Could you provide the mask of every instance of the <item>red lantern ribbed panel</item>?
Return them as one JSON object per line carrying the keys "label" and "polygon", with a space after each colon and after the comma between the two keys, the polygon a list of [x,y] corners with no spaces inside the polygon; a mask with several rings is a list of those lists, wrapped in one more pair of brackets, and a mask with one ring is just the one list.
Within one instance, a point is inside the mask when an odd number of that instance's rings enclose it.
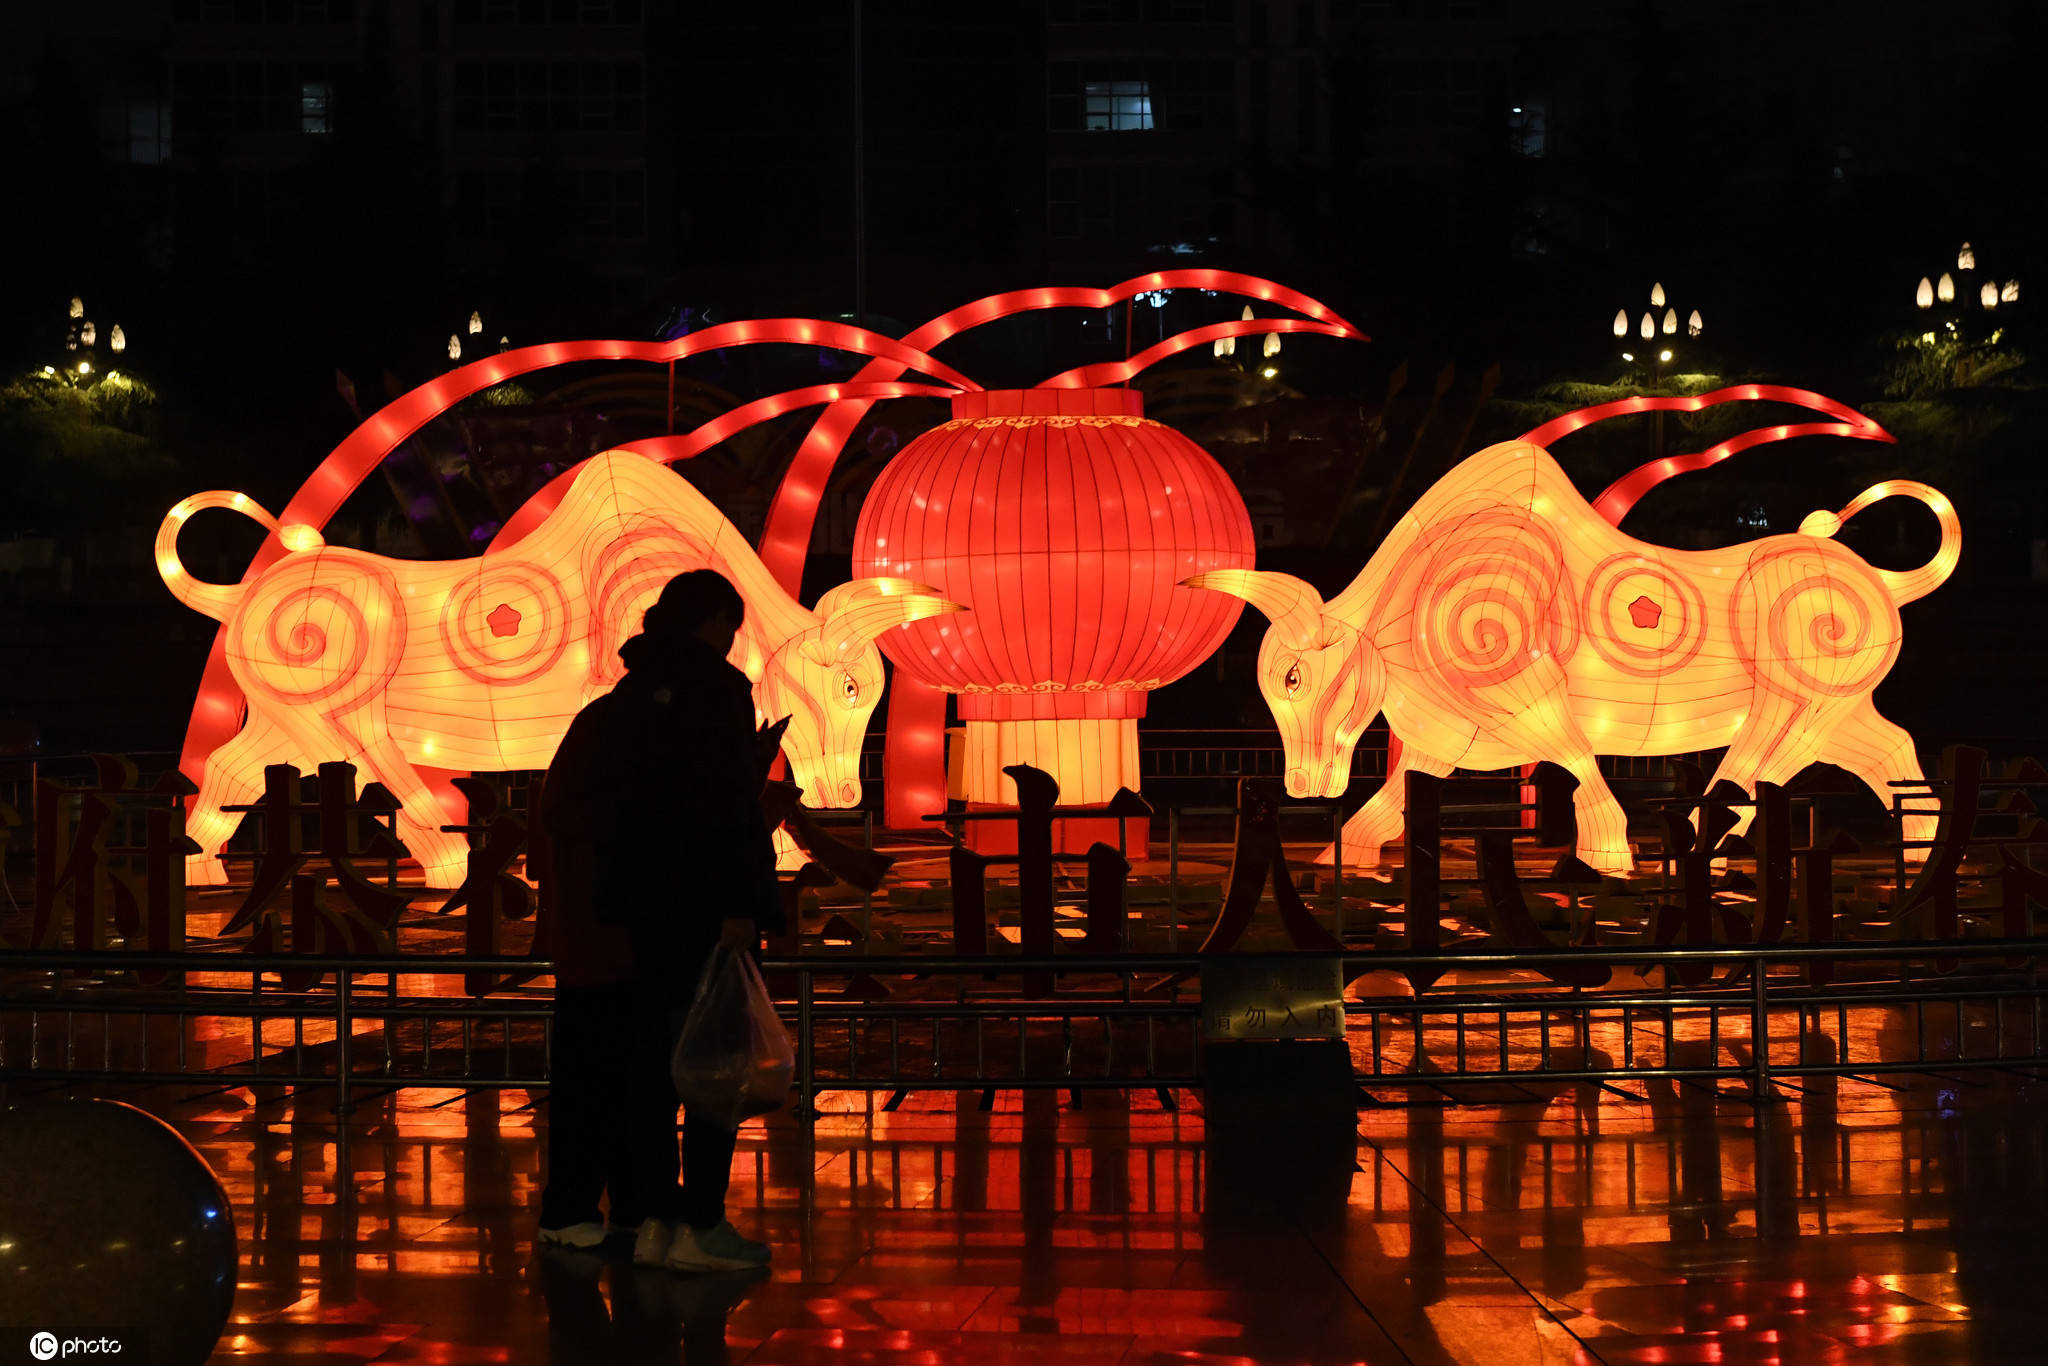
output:
{"label": "red lantern ribbed panel", "polygon": [[[1136,390],[1062,389],[976,393],[955,399],[952,421],[917,438],[883,471],[866,501],[856,530],[854,568],[857,576],[901,575],[930,585],[971,612],[888,633],[881,644],[897,666],[917,679],[960,695],[961,716],[968,724],[1095,719],[1132,721],[1143,714],[1145,694],[1193,669],[1219,646],[1237,619],[1238,605],[1224,596],[1180,588],[1180,580],[1214,568],[1250,567],[1255,559],[1250,519],[1234,486],[1216,462],[1185,436],[1144,418]],[[1075,753],[1073,774],[1062,776],[1063,800],[1093,800],[1136,776]]]}

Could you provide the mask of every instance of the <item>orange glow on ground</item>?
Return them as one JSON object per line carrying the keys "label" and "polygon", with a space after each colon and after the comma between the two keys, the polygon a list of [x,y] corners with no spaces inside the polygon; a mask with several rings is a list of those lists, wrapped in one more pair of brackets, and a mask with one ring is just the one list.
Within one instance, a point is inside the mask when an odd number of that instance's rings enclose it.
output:
{"label": "orange glow on ground", "polygon": [[[1708,1088],[1648,1081],[1637,1098],[1539,1082],[1515,1099],[1455,1087],[1426,1104],[1362,1111],[1354,1128],[1231,1135],[1188,1093],[1176,1115],[1149,1098],[1092,1097],[1077,1111],[1053,1094],[1001,1094],[989,1113],[949,1096],[914,1095],[897,1111],[839,1096],[809,1137],[781,1116],[745,1127],[734,1163],[731,1217],[773,1247],[768,1279],[683,1278],[588,1254],[538,1253],[532,1243],[546,1125],[543,1097],[420,1091],[366,1099],[349,1124],[349,1180],[339,1178],[340,1135],[324,1096],[247,1088],[183,1100],[166,1091],[131,1097],[177,1124],[224,1179],[241,1239],[240,1291],[224,1345],[233,1354],[343,1360],[645,1363],[724,1349],[732,1363],[1245,1363],[1450,1361],[1499,1366],[1535,1361],[1678,1362],[2027,1359],[2047,1323],[2031,1289],[2044,1267],[2032,1229],[2042,1172],[2000,1136],[2048,1118],[2016,1082],[1989,1080],[1946,1116],[1934,1083],[1882,1087],[1846,1080],[1811,1084],[1776,1115],[1772,1143],[1757,1148],[1747,1107],[1718,1102]],[[1855,1051],[1911,1019],[1858,1011]],[[1779,1234],[1760,1238],[1759,1151],[1769,1170]]]}

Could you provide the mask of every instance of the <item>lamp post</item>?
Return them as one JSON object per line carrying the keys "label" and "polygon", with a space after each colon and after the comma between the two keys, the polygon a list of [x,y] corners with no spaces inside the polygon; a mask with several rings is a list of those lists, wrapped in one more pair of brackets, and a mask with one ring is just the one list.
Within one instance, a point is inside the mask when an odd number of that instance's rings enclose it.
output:
{"label": "lamp post", "polygon": [[[2000,307],[2013,305],[2019,302],[2019,281],[2011,278],[2002,282],[1979,269],[1973,245],[1965,241],[1958,250],[1953,271],[1942,270],[1937,278],[1923,275],[1914,289],[1915,308],[1930,315],[1929,322],[1938,324],[1921,333],[1921,345],[1932,348],[1950,340],[1957,347],[1953,380],[1958,386],[1967,383],[1975,367],[1979,351],[1998,344],[2005,330],[1993,316]],[[1973,333],[1982,340],[1972,341]]]}
{"label": "lamp post", "polygon": [[[473,310],[465,324],[459,326],[457,331],[450,333],[445,344],[445,352],[451,368],[484,355],[488,344],[479,310]],[[501,352],[510,348],[509,336],[501,336],[496,349]]]}
{"label": "lamp post", "polygon": [[43,366],[41,373],[46,378],[59,378],[76,387],[90,387],[103,379],[118,376],[118,371],[101,364],[99,352],[103,348],[112,355],[124,353],[127,347],[127,335],[119,324],[112,324],[103,335],[95,322],[88,316],[82,298],[72,297],[68,302],[64,357],[61,366]]}
{"label": "lamp post", "polygon": [[[1632,366],[1638,363],[1637,350],[1642,352],[1641,363],[1651,369],[1653,386],[1661,383],[1664,367],[1674,361],[1680,324],[1678,309],[1669,302],[1662,283],[1654,283],[1649,295],[1649,307],[1636,318],[1628,307],[1618,309],[1612,321],[1612,332],[1620,348],[1621,359]],[[1700,310],[1692,309],[1684,324],[1686,337],[1697,338],[1704,331]]]}
{"label": "lamp post", "polygon": [[[1665,367],[1674,362],[1679,324],[1678,310],[1668,299],[1661,282],[1655,282],[1649,292],[1647,309],[1634,320],[1628,307],[1618,309],[1612,321],[1612,332],[1620,347],[1620,358],[1631,367],[1640,364],[1648,367],[1652,376],[1651,388],[1660,387]],[[1663,412],[1653,414],[1650,442],[1653,458],[1661,457],[1663,449]],[[1697,338],[1703,331],[1703,323],[1699,309],[1692,309],[1685,323],[1686,337]],[[1638,362],[1637,349],[1642,351],[1642,360]]]}
{"label": "lamp post", "polygon": [[[1270,381],[1277,378],[1278,370],[1272,358],[1278,356],[1282,346],[1280,333],[1269,333],[1264,336],[1257,367],[1260,377]],[[1253,368],[1246,360],[1237,356],[1237,337],[1227,337],[1216,340],[1212,347],[1212,353],[1218,359],[1230,357],[1239,372],[1247,372]],[[1255,317],[1251,306],[1247,305],[1243,310],[1241,320],[1248,321]],[[1156,304],[1164,301],[1156,293],[1152,296]]]}

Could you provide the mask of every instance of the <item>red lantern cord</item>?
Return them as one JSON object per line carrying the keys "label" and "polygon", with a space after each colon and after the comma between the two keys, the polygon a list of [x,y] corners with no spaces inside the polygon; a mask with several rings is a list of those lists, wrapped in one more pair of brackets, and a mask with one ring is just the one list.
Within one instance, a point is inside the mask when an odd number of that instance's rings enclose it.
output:
{"label": "red lantern cord", "polygon": [[1191,329],[1164,340],[1124,361],[1100,363],[1068,370],[1041,382],[1037,389],[1107,387],[1126,382],[1151,365],[1174,354],[1222,339],[1261,334],[1303,332],[1363,340],[1371,339],[1347,325],[1296,319],[1240,319]]}
{"label": "red lantern cord", "polygon": [[1613,482],[1592,502],[1595,509],[1608,523],[1617,525],[1646,493],[1669,478],[1708,467],[1754,446],[1800,436],[1829,435],[1894,443],[1895,439],[1877,423],[1841,403],[1811,391],[1784,386],[1751,384],[1736,386],[1689,397],[1635,397],[1568,413],[1524,434],[1520,439],[1545,447],[1576,430],[1614,416],[1653,411],[1696,411],[1723,403],[1741,401],[1776,401],[1805,407],[1839,418],[1840,422],[1789,424],[1751,430],[1703,451],[1646,462]]}
{"label": "red lantern cord", "polygon": [[[505,351],[458,368],[408,392],[366,420],[323,460],[285,507],[279,525],[303,524],[319,529],[390,452],[428,422],[468,396],[522,374],[580,360],[631,360],[664,363],[705,351],[750,344],[775,343],[823,346],[886,358],[897,367],[889,378],[913,369],[972,392],[981,386],[909,344],[846,324],[805,318],[730,322],[666,342],[603,340],[548,344]],[[245,701],[227,666],[224,625],[216,634],[202,676],[181,755],[180,769],[196,785],[203,785],[206,764],[213,751],[237,734]],[[248,583],[285,552],[275,532],[263,542],[241,579]]]}

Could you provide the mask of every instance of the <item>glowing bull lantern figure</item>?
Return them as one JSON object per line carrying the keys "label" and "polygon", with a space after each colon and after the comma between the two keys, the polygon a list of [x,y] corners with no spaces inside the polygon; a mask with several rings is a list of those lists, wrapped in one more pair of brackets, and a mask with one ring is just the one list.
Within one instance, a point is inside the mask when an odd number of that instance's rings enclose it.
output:
{"label": "glowing bull lantern figure", "polygon": [[[831,589],[809,610],[779,587],[748,543],[691,484],[644,455],[611,451],[584,463],[547,517],[512,545],[453,563],[401,561],[327,544],[313,527],[280,524],[239,493],[201,493],[178,504],[161,524],[155,553],[164,580],[181,601],[225,623],[229,667],[250,702],[250,721],[211,761],[187,826],[205,851],[199,877],[222,878],[214,853],[237,821],[222,808],[254,800],[267,765],[348,758],[400,798],[401,834],[434,886],[460,881],[467,846],[438,829],[438,808],[420,769],[544,769],[576,711],[623,676],[617,653],[668,579],[688,569],[713,568],[736,583],[748,609],[730,660],[753,680],[763,718],[792,717],[783,744],[796,780],[816,806],[852,805],[859,800],[858,753],[884,680],[874,639],[888,629],[959,609],[901,579],[863,579]],[[248,583],[218,586],[193,579],[177,560],[176,537],[191,513],[208,508],[236,509],[277,533],[287,553]]]}
{"label": "glowing bull lantern figure", "polygon": [[[793,598],[801,583],[812,529],[831,472],[849,436],[877,401],[911,396],[948,398],[980,391],[980,385],[929,355],[930,348],[968,329],[1022,313],[1051,308],[1111,309],[1142,294],[1183,289],[1231,293],[1306,315],[1241,320],[1198,328],[1164,340],[1127,361],[1062,373],[1039,387],[1077,389],[1122,384],[1158,359],[1226,337],[1301,331],[1362,340],[1364,335],[1318,301],[1259,277],[1204,268],[1147,273],[1106,288],[1071,286],[1013,291],[974,301],[928,321],[899,340],[840,323],[794,317],[724,323],[663,341],[591,340],[512,348],[457,367],[398,397],[363,422],[324,458],[282,511],[277,522],[298,537],[315,536],[371,471],[423,426],[472,395],[529,373],[572,363],[624,361],[672,365],[692,355],[763,344],[835,348],[870,358],[850,381],[815,385],[751,401],[688,432],[632,442],[620,448],[667,464],[696,456],[748,427],[809,405],[824,409],[792,460],[771,504],[758,556],[769,577]],[[890,823],[903,827],[944,805],[942,743],[945,693],[905,673],[898,681],[889,714],[885,796]],[[180,759],[180,770],[205,794],[219,754],[260,749],[259,738],[242,739],[245,713],[256,719],[229,653],[231,631],[224,625],[216,637],[198,688]],[[489,551],[510,550],[546,523],[582,467],[557,476],[506,522]],[[241,576],[245,588],[294,552],[274,530]],[[448,770],[412,765],[448,810],[459,810],[459,796],[445,783]],[[806,799],[824,806],[837,803],[829,782]],[[210,850],[193,868],[212,878],[220,875]],[[208,821],[201,839],[227,832]]]}
{"label": "glowing bull lantern figure", "polygon": [[1195,668],[1219,646],[1238,619],[1238,603],[1176,586],[1192,573],[1252,567],[1254,536],[1244,503],[1220,466],[1188,438],[1142,416],[1142,395],[1131,389],[1043,388],[962,395],[952,401],[952,420],[914,439],[883,471],[867,498],[855,534],[854,573],[918,578],[971,612],[887,633],[881,646],[900,672],[956,696],[966,735],[962,792],[970,805],[1015,805],[1015,786],[1002,769],[1021,762],[1045,771],[1059,783],[1062,805],[1101,804],[1122,787],[1139,788],[1137,728],[1149,692]]}
{"label": "glowing bull lantern figure", "polygon": [[[1816,394],[1749,386],[1685,400],[1641,400],[1583,413],[1468,457],[1418,500],[1348,588],[1327,603],[1299,578],[1257,570],[1203,574],[1190,582],[1245,598],[1272,619],[1259,658],[1259,682],[1282,733],[1291,796],[1334,797],[1347,787],[1353,744],[1381,710],[1398,745],[1385,786],[1344,827],[1344,845],[1370,865],[1402,826],[1403,775],[1555,761],[1577,777],[1578,858],[1606,873],[1632,868],[1624,814],[1598,771],[1596,754],[1662,755],[1728,746],[1716,780],[1784,783],[1815,760],[1840,765],[1889,800],[1888,782],[1921,778],[1910,736],[1876,712],[1871,694],[1900,651],[1899,607],[1944,583],[1959,559],[1960,527],[1949,499],[1923,484],[1898,479],[1875,485],[1838,513],[1813,512],[1796,532],[1711,551],[1677,551],[1634,540],[1611,525],[1644,490],[1668,474],[1709,464],[1746,446],[1816,428],[1768,428],[1699,455],[1645,466],[1588,504],[1541,443],[1612,412],[1772,397],[1845,412]],[[1903,573],[1875,568],[1831,539],[1844,522],[1877,500],[1896,495],[1921,500],[1940,521],[1941,545],[1927,565]],[[1822,430],[1887,441],[1891,438],[1861,418]],[[1931,838],[1933,816],[1907,818],[1908,840]]]}

